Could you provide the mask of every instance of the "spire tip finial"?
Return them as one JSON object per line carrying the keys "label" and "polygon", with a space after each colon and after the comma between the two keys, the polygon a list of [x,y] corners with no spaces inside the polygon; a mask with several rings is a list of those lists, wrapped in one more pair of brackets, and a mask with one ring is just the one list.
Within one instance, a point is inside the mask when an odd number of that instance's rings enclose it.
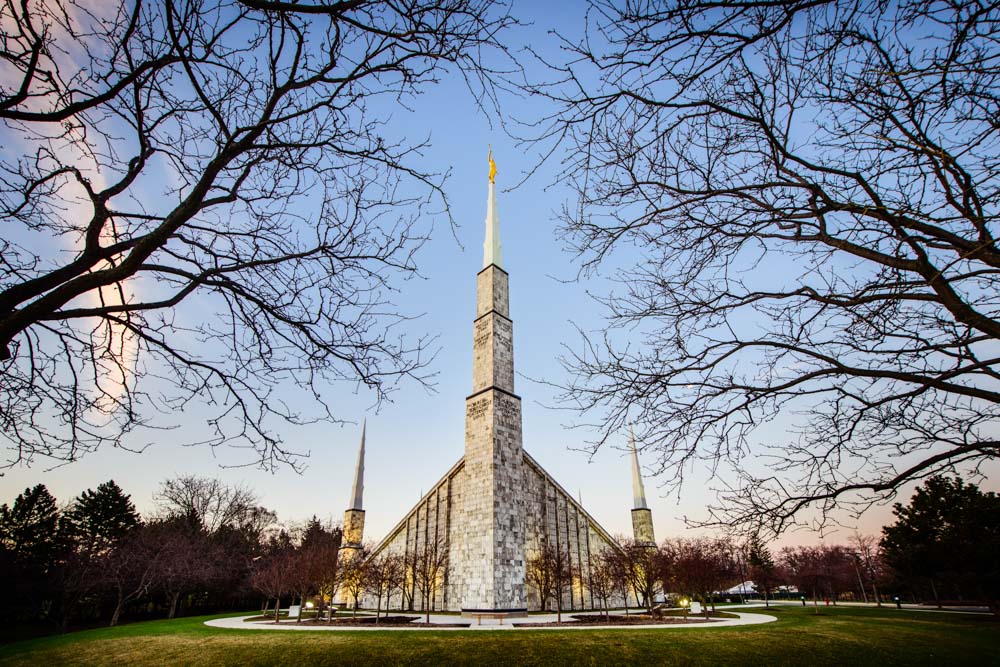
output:
{"label": "spire tip finial", "polygon": [[488,158],[490,167],[489,174],[489,182],[487,206],[486,225],[484,244],[484,254],[483,269],[493,264],[498,267],[502,267],[502,253],[499,232],[499,220],[496,205],[494,182],[496,171],[496,165],[492,157],[492,150],[490,145]]}

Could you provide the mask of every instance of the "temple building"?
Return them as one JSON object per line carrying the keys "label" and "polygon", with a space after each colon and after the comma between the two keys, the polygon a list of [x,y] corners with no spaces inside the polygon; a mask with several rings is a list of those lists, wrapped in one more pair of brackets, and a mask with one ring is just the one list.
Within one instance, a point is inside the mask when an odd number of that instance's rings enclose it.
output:
{"label": "temple building", "polygon": [[[494,179],[497,169],[490,155],[490,165],[483,263],[476,279],[477,303],[473,329],[473,391],[466,397],[465,453],[371,551],[371,557],[394,552],[410,562],[428,550],[446,550],[448,565],[430,603],[430,609],[518,616],[542,607],[539,592],[532,587],[526,574],[529,560],[545,546],[555,549],[580,574],[563,594],[562,609],[590,609],[600,606],[587,587],[591,562],[605,549],[622,549],[612,536],[523,448],[521,398],[515,391],[513,324],[509,314],[510,284],[503,262]],[[351,501],[344,520],[344,550],[356,550],[362,542],[364,521],[362,504],[364,457],[364,429]],[[646,503],[633,436],[631,443],[633,488],[635,501],[632,516],[636,541],[654,544],[651,513]],[[401,606],[398,593],[391,605],[424,610],[426,604],[413,580],[407,580]]]}

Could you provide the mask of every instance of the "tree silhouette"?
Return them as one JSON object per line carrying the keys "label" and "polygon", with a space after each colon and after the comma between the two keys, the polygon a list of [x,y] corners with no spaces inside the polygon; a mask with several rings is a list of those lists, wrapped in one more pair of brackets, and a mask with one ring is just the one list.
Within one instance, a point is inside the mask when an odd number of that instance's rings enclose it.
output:
{"label": "tree silhouette", "polygon": [[99,485],[96,491],[88,488],[76,498],[72,506],[63,516],[70,526],[78,548],[91,557],[104,553],[136,527],[140,524],[141,520],[129,495],[124,493],[113,479]]}
{"label": "tree silhouette", "polygon": [[39,484],[18,495],[11,506],[3,504],[0,508],[0,579],[6,592],[3,600],[9,608],[27,606],[31,615],[40,615],[55,583],[52,578],[66,551],[66,532],[59,529],[60,516],[55,499],[43,484]]}
{"label": "tree silhouette", "polygon": [[691,462],[708,459],[723,482],[706,523],[783,531],[807,507],[824,517],[835,507],[859,512],[894,493],[902,485],[960,465],[971,469],[998,456],[1000,300],[1000,252],[995,237],[1000,201],[996,100],[1000,92],[998,8],[967,0],[948,3],[790,0],[730,3],[662,0],[640,3],[592,0],[586,38],[565,37],[567,60],[531,91],[559,105],[535,140],[548,151],[564,145],[570,152],[562,177],[578,195],[562,215],[564,239],[580,256],[583,276],[607,269],[614,284],[601,299],[610,321],[566,354],[565,402],[602,430],[594,449],[634,420],[638,437],[659,452],[663,476],[680,485]]}
{"label": "tree silhouette", "polygon": [[780,582],[778,570],[770,551],[759,535],[753,535],[750,541],[747,559],[750,577],[754,583],[756,590],[764,595],[765,606],[769,607],[770,594]]}
{"label": "tree silhouette", "polygon": [[494,0],[360,0],[306,3],[259,0],[176,0],[100,3],[84,11],[70,11],[68,1],[10,3],[5,9],[3,54],[7,75],[0,91],[0,212],[5,230],[0,246],[0,435],[10,452],[7,466],[41,457],[69,462],[104,445],[136,448],[137,434],[180,424],[175,415],[186,408],[208,430],[184,435],[188,442],[241,445],[253,454],[243,463],[270,466],[295,459],[274,430],[275,425],[330,418],[328,388],[343,381],[366,386],[380,402],[401,379],[424,382],[429,340],[404,334],[408,317],[387,302],[398,281],[416,274],[414,254],[430,232],[422,211],[429,202],[446,209],[439,176],[420,167],[420,142],[393,136],[386,111],[404,105],[447,71],[464,78],[483,105],[492,99],[494,74],[483,65],[487,51],[504,52],[499,36],[512,20]]}
{"label": "tree silhouette", "polygon": [[379,623],[379,617],[382,601],[385,601],[387,614],[392,595],[404,585],[406,574],[406,569],[402,555],[394,553],[383,553],[369,559],[367,566],[368,577],[366,582],[368,593],[376,598],[376,612],[375,623]]}
{"label": "tree silhouette", "polygon": [[996,556],[1000,547],[1000,498],[993,492],[984,493],[975,484],[966,484],[959,478],[935,476],[917,488],[908,505],[895,504],[893,512],[897,519],[894,523],[883,528],[882,549],[885,562],[905,579],[928,582],[936,602],[940,605],[939,583],[959,584],[978,593],[995,614],[1000,614],[1000,567]]}
{"label": "tree silhouette", "polygon": [[451,567],[451,563],[447,538],[443,536],[426,536],[411,554],[409,562],[410,572],[416,591],[420,592],[422,605],[428,624],[430,612],[434,607],[437,594],[443,587],[447,579]]}

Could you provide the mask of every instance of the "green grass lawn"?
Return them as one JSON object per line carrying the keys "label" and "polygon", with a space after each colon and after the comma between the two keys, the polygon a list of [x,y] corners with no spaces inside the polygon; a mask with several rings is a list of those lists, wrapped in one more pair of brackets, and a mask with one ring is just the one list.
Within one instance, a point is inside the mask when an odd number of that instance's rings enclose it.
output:
{"label": "green grass lawn", "polygon": [[1000,622],[986,616],[849,608],[821,608],[822,615],[814,615],[812,608],[787,607],[769,610],[780,619],[768,625],[712,629],[531,631],[481,632],[329,632],[226,630],[204,627],[205,617],[146,622],[18,642],[0,647],[0,663],[14,665],[279,665],[292,666],[325,664],[352,665],[414,664],[423,665],[613,665],[624,664],[735,665],[853,665],[1000,664]]}

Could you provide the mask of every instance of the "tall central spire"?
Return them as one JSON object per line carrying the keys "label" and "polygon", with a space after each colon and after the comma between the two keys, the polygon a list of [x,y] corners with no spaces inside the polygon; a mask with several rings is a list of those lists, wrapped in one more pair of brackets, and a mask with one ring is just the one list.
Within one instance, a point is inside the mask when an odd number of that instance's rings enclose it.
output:
{"label": "tall central spire", "polygon": [[483,269],[493,264],[502,269],[502,251],[499,230],[499,219],[496,204],[494,179],[497,172],[495,163],[492,157],[491,149],[488,158],[490,167],[487,211],[485,223],[486,227],[484,246],[484,256]]}
{"label": "tall central spire", "polygon": [[473,325],[473,393],[466,398],[466,438],[464,462],[466,486],[463,491],[462,510],[467,527],[459,543],[455,560],[454,579],[459,588],[463,613],[526,614],[525,535],[525,506],[522,469],[523,458],[521,400],[514,392],[513,351],[513,328],[509,313],[509,277],[502,267],[494,180],[496,169],[490,152],[490,176],[484,249],[484,266],[477,276],[476,318]]}

